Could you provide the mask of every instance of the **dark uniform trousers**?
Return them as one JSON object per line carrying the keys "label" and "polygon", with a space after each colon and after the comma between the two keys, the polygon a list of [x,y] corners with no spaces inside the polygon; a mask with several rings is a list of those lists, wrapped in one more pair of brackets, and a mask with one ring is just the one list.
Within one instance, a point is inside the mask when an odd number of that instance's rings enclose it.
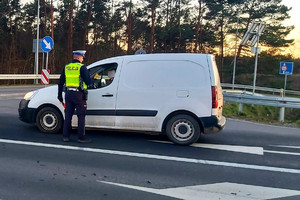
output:
{"label": "dark uniform trousers", "polygon": [[85,100],[83,100],[83,93],[80,91],[76,91],[68,90],[67,92],[66,90],[65,101],[66,108],[65,111],[65,118],[63,132],[63,137],[70,137],[72,130],[71,121],[76,107],[76,111],[78,119],[78,139],[84,139],[85,137],[85,118],[87,105]]}

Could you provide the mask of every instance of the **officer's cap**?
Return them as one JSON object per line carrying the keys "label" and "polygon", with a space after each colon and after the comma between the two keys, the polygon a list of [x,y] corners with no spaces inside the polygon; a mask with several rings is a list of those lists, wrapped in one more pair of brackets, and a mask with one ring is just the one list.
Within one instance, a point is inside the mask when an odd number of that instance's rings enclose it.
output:
{"label": "officer's cap", "polygon": [[84,57],[86,52],[85,50],[75,50],[77,51],[73,51],[73,55],[79,55]]}

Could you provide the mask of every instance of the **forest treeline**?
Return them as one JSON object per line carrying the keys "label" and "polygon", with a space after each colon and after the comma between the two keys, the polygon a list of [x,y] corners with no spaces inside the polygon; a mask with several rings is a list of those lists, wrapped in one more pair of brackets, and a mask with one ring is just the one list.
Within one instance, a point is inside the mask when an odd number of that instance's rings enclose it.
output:
{"label": "forest treeline", "polygon": [[[286,37],[294,27],[283,25],[283,21],[289,18],[288,10],[292,9],[282,4],[281,0],[153,0],[40,0],[40,14],[39,33],[40,37],[49,36],[54,39],[54,48],[49,54],[49,64],[50,74],[59,73],[65,64],[71,60],[72,50],[83,49],[87,50],[85,63],[89,64],[100,59],[119,55],[132,54],[139,49],[143,49],[148,53],[175,52],[204,53],[215,53],[222,79],[230,81],[230,75],[233,62],[233,55],[235,51],[235,41],[236,37],[240,40],[253,21],[262,21],[267,25],[260,39],[260,45],[268,47],[269,52],[264,55],[273,55],[282,56],[285,47],[293,44],[293,40],[287,40]],[[34,66],[33,39],[36,39],[38,0],[33,0],[26,3],[19,0],[0,0],[0,74],[7,74],[19,73],[20,74],[33,73]],[[238,68],[247,67],[241,59],[252,57],[249,47],[237,45]],[[42,69],[42,54],[39,54],[40,64],[39,68]],[[292,55],[286,55],[283,59],[293,59]],[[263,60],[263,54],[259,60]]]}

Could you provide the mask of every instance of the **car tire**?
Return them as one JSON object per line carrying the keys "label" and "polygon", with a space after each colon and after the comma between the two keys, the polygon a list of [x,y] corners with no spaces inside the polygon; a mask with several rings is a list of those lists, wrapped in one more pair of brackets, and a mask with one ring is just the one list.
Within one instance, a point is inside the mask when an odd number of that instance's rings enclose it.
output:
{"label": "car tire", "polygon": [[63,125],[63,118],[59,112],[55,109],[51,107],[44,107],[46,108],[42,108],[37,114],[36,120],[36,124],[39,130],[45,133],[58,133],[61,129]]}
{"label": "car tire", "polygon": [[167,123],[166,128],[166,133],[168,137],[173,143],[181,145],[189,145],[195,142],[199,139],[200,135],[201,132],[199,123],[195,120],[192,116],[184,114],[174,115]]}

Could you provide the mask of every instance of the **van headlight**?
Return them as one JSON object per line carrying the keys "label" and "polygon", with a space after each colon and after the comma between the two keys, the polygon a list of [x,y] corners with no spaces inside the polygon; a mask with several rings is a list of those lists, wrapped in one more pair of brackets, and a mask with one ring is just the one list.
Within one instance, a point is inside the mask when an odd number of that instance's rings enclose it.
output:
{"label": "van headlight", "polygon": [[26,100],[30,100],[36,95],[38,91],[37,90],[35,91],[31,91],[25,94],[24,99]]}

